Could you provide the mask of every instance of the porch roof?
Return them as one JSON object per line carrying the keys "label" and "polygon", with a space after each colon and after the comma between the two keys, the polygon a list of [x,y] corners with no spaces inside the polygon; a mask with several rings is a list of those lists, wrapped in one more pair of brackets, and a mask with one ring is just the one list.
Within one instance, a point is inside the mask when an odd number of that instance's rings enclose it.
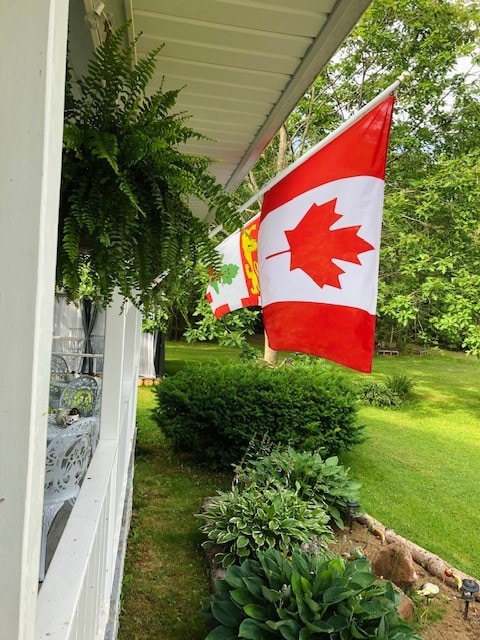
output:
{"label": "porch roof", "polygon": [[[71,3],[70,34],[82,24],[84,32],[90,26],[91,41],[97,44],[104,36],[104,19],[110,19],[116,27],[127,19],[132,21],[132,33],[143,33],[137,45],[138,57],[164,43],[154,81],[158,85],[164,80],[165,90],[182,88],[175,107],[192,115],[189,125],[211,139],[190,142],[187,147],[188,152],[213,158],[212,171],[219,182],[231,191],[235,190],[318,74],[328,62],[372,0],[103,0],[84,0],[87,21],[74,13],[75,3]],[[195,214],[203,218],[206,211],[196,203],[193,208]]]}

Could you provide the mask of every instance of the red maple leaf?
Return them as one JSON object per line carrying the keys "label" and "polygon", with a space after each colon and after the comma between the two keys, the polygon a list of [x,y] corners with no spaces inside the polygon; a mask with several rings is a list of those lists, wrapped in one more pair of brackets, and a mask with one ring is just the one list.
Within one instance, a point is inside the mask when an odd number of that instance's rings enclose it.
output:
{"label": "red maple leaf", "polygon": [[336,198],[320,205],[313,204],[296,227],[284,232],[291,250],[290,270],[301,269],[311,277],[319,287],[328,285],[341,289],[339,276],[345,272],[331,260],[337,259],[357,264],[361,264],[358,258],[358,254],[375,249],[372,245],[361,238],[357,234],[361,225],[353,226],[331,230],[331,226],[343,216],[335,212]]}

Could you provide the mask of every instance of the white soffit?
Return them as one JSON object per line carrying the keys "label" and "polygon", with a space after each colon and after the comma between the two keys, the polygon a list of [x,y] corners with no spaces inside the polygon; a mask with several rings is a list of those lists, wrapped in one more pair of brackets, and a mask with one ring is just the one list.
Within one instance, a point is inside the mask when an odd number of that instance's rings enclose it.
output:
{"label": "white soffit", "polygon": [[[163,81],[165,89],[180,89],[175,109],[191,114],[188,125],[211,139],[203,141],[193,141],[186,146],[186,151],[213,158],[212,172],[220,183],[231,191],[235,190],[316,77],[334,54],[372,0],[125,0],[123,15],[132,21],[132,33],[143,33],[137,44],[137,54],[139,58],[156,47],[164,45],[159,55],[154,84],[158,85]],[[206,211],[193,205],[195,214],[203,218]],[[105,0],[106,10],[118,0]],[[85,5],[94,4],[95,0],[85,0]],[[113,24],[118,25],[116,10]]]}

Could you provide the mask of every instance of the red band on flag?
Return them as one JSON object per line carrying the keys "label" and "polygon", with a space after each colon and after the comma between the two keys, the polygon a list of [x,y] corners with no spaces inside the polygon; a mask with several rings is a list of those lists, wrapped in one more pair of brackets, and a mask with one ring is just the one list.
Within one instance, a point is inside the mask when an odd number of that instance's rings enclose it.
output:
{"label": "red band on flag", "polygon": [[[268,327],[268,341],[272,349],[298,351],[326,358],[360,371],[370,373],[374,343],[375,317],[361,309],[324,304],[313,304],[306,302],[276,302],[264,308],[263,313],[265,322]],[[285,325],[289,327],[285,333]]]}

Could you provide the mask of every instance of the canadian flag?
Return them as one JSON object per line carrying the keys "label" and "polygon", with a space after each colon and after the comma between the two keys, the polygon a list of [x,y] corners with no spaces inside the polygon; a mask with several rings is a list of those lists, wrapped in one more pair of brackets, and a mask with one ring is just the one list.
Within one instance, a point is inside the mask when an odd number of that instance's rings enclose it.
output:
{"label": "canadian flag", "polygon": [[260,304],[259,294],[258,261],[257,243],[260,218],[260,214],[257,214],[239,230],[229,236],[217,246],[216,251],[222,256],[222,263],[220,271],[212,273],[207,290],[207,299],[214,314],[218,318],[234,310],[249,306],[255,306]]}
{"label": "canadian flag", "polygon": [[271,347],[276,350],[293,350],[323,357],[364,372],[370,372],[373,358],[379,258],[386,158],[394,99],[391,95],[352,124],[269,189],[264,196],[258,242],[259,272],[265,330]]}

